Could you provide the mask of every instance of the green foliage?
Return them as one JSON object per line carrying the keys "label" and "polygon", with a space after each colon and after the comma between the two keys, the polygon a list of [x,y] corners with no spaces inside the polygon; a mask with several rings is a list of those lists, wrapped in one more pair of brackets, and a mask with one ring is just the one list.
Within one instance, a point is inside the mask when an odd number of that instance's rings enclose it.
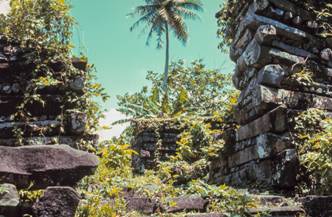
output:
{"label": "green foliage", "polygon": [[162,88],[163,77],[158,74],[153,72],[148,72],[147,78],[151,83],[151,87],[144,86],[140,92],[132,94],[126,94],[122,96],[118,96],[119,111],[132,118],[148,118],[157,117],[161,115],[163,111],[167,111],[166,116],[171,117],[175,117],[195,114],[198,116],[210,116],[216,113],[222,113],[225,109],[224,103],[234,99],[234,96],[237,92],[232,88],[230,76],[222,73],[217,70],[210,70],[205,67],[201,60],[192,62],[190,66],[185,65],[184,61],[180,60],[171,64],[168,83],[169,86],[167,99],[164,99]]}
{"label": "green foliage", "polygon": [[85,195],[84,201],[82,199],[81,205],[77,213],[77,216],[84,217],[109,217],[118,216],[117,214],[121,212],[121,210],[125,210],[125,204],[120,195],[122,191],[122,185],[126,185],[125,180],[132,178],[131,167],[131,156],[136,153],[130,149],[128,145],[114,144],[104,144],[104,146],[100,149],[99,154],[101,156],[100,160],[100,164],[94,176],[86,177],[81,183],[79,187],[81,193]]}
{"label": "green foliage", "polygon": [[[14,118],[21,121],[27,122],[35,119],[26,109],[27,105],[36,102],[45,103],[41,98],[39,91],[46,87],[68,87],[71,81],[76,78],[80,77],[85,80],[85,87],[83,91],[83,95],[67,89],[64,95],[64,102],[73,104],[76,111],[87,114],[88,118],[87,128],[89,133],[95,130],[101,113],[95,99],[97,97],[106,100],[107,98],[102,87],[94,81],[94,75],[95,73],[93,65],[89,65],[86,71],[74,67],[72,63],[72,58],[71,51],[73,47],[71,43],[72,29],[75,22],[73,18],[70,14],[70,5],[67,0],[11,0],[11,10],[8,16],[2,18],[0,22],[1,31],[6,38],[11,42],[18,42],[20,47],[24,52],[25,65],[33,66],[33,71],[28,80],[21,79],[21,85],[24,89],[24,98],[21,103],[17,106]],[[21,129],[16,129],[16,135],[20,141],[22,134]],[[61,114],[58,118],[62,123],[64,122],[65,114]],[[60,66],[61,69],[54,70]],[[64,106],[63,110],[65,113],[66,109]]]}
{"label": "green foliage", "polygon": [[[202,118],[180,118],[182,125],[178,127],[185,127],[186,129],[181,135],[178,141],[177,153],[167,161],[159,162],[159,166],[153,171],[147,170],[143,175],[137,176],[132,175],[131,160],[132,156],[136,154],[128,145],[122,145],[122,139],[113,141],[107,144],[102,146],[100,151],[101,161],[98,169],[95,175],[91,177],[85,178],[80,187],[82,193],[85,197],[77,215],[78,217],[127,216],[144,216],[139,213],[127,213],[124,195],[129,192],[133,192],[140,197],[147,197],[154,199],[170,206],[175,205],[172,199],[180,196],[191,195],[196,195],[210,200],[208,211],[212,212],[220,212],[224,213],[228,216],[243,216],[248,208],[255,207],[255,203],[245,192],[241,192],[223,185],[221,186],[211,185],[207,183],[207,170],[209,159],[213,158],[223,147],[223,141],[214,139],[214,135],[221,133],[221,130],[213,130],[210,123],[214,121],[219,122],[224,121],[216,117],[208,119]],[[182,212],[168,216],[185,216]],[[158,128],[158,124],[152,120],[151,124]],[[165,214],[160,213],[155,216],[165,216]]]}
{"label": "green foliage", "polygon": [[[152,198],[167,204],[172,205],[171,198],[187,195],[198,195],[210,200],[211,202],[208,208],[209,212],[218,211],[224,212],[230,216],[242,215],[248,208],[256,206],[246,194],[239,192],[234,189],[224,186],[218,186],[210,185],[202,180],[193,180],[184,186],[179,186],[175,187],[172,180],[164,181],[161,177],[160,172],[148,171],[142,176],[133,176],[131,173],[130,165],[115,168],[105,166],[107,162],[114,159],[103,160],[105,156],[103,156],[102,161],[95,176],[91,177],[85,179],[81,187],[81,193],[85,196],[77,213],[78,217],[97,217],[130,216],[145,216],[139,213],[131,213],[126,210],[126,204],[123,197],[125,192],[129,190],[140,196]],[[124,146],[110,145],[114,148],[122,149]],[[183,214],[180,213],[172,216],[180,216]],[[117,155],[115,160],[118,160],[119,155]],[[156,216],[164,216],[164,214],[160,214]],[[126,159],[129,155],[125,154]],[[114,156],[111,155],[106,158],[112,157]]]}
{"label": "green foliage", "polygon": [[32,191],[28,189],[24,190],[20,190],[19,192],[20,200],[25,203],[33,204],[35,202],[40,198],[41,198],[44,193],[44,190],[36,190]]}
{"label": "green foliage", "polygon": [[210,122],[217,122],[215,118],[206,119],[197,117],[184,117],[178,119],[177,122],[181,123],[180,129],[184,129],[177,143],[177,151],[175,155],[170,157],[168,161],[159,162],[159,173],[164,181],[172,180],[176,184],[186,184],[192,180],[199,179],[203,179],[207,182],[208,176],[209,161],[213,158],[223,149],[224,143],[223,139],[215,139],[216,136],[222,134],[222,129],[212,129]]}
{"label": "green foliage", "polygon": [[301,192],[308,194],[332,194],[332,128],[332,120],[326,116],[325,112],[315,109],[310,109],[310,110],[303,112],[295,119],[296,123],[295,131],[296,129],[296,144],[298,148],[298,152],[301,165],[303,168],[303,174],[301,178],[303,182],[301,188]]}

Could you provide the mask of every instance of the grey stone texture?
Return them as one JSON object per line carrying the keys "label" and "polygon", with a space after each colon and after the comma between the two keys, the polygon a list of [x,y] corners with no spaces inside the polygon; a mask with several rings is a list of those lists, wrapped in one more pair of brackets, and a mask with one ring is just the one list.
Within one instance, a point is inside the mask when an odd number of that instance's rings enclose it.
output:
{"label": "grey stone texture", "polygon": [[43,195],[33,206],[34,217],[74,217],[80,200],[80,198],[73,188],[67,187],[48,187],[45,191]]}
{"label": "grey stone texture", "polygon": [[[240,127],[225,133],[228,138],[236,138],[232,140],[226,140],[225,148],[218,158],[211,162],[209,178],[211,183],[226,184],[248,188],[254,186],[264,189],[282,190],[293,190],[297,183],[296,177],[299,172],[299,162],[296,148],[293,143],[294,119],[300,112],[312,108],[320,109],[330,113],[332,109],[332,82],[331,78],[332,72],[332,46],[328,39],[322,38],[317,34],[318,24],[314,15],[305,8],[298,6],[298,2],[294,0],[254,0],[256,1],[245,1],[238,12],[237,20],[238,24],[235,30],[236,34],[230,48],[230,57],[236,64],[233,76],[234,86],[241,91],[235,110],[235,118]],[[316,66],[311,82],[298,82],[294,77],[302,70],[301,66],[306,65]]]}
{"label": "grey stone texture", "polygon": [[31,188],[40,189],[49,186],[62,185],[69,186],[73,186],[85,176],[92,174],[98,165],[98,159],[95,155],[74,149],[66,145],[54,145],[50,146],[41,145],[37,146],[26,146],[11,148],[13,147],[0,147],[0,173],[0,182],[7,183],[13,183],[19,188],[28,188],[32,181],[34,184]]}

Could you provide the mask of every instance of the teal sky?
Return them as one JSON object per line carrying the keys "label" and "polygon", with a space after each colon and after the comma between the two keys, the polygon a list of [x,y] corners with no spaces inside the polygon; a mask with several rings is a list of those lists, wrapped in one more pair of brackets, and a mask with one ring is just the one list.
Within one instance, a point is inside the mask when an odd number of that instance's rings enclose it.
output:
{"label": "teal sky", "polygon": [[[109,108],[117,106],[115,96],[123,93],[138,91],[142,86],[147,84],[145,79],[146,71],[151,70],[162,73],[164,65],[164,50],[157,50],[153,42],[147,47],[145,43],[146,39],[146,35],[140,35],[140,29],[134,32],[128,31],[135,19],[126,16],[136,6],[145,2],[142,0],[99,0],[95,1],[81,0],[72,0],[73,6],[73,14],[79,24],[74,37],[77,52],[83,51],[89,58],[90,63],[96,64],[98,80],[106,89],[111,98],[110,105],[104,105]],[[176,60],[182,58],[189,62],[193,60],[202,58],[207,66],[211,68],[220,69],[226,73],[232,71],[233,66],[227,55],[220,52],[217,48],[219,41],[216,36],[217,27],[216,20],[214,16],[218,10],[222,0],[203,0],[204,6],[204,12],[201,13],[201,20],[187,22],[190,35],[188,43],[185,47],[172,36],[170,51],[172,60]]]}

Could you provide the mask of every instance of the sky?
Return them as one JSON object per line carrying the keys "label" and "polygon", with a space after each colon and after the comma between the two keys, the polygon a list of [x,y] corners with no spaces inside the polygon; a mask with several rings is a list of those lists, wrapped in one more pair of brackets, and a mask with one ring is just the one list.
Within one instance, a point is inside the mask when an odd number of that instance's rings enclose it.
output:
{"label": "sky", "polygon": [[[146,34],[140,34],[140,28],[133,32],[130,32],[130,27],[137,19],[126,16],[137,6],[145,2],[142,0],[97,0],[93,1],[83,0],[72,0],[73,7],[72,14],[77,19],[78,24],[75,30],[74,43],[76,46],[75,53],[84,52],[88,57],[90,62],[96,66],[98,80],[103,86],[111,97],[110,101],[103,106],[109,110],[105,122],[114,121],[123,117],[115,111],[116,105],[116,95],[121,95],[127,92],[132,93],[140,90],[142,86],[148,84],[145,78],[147,71],[152,70],[158,72],[163,72],[165,59],[165,51],[156,49],[155,41],[152,40],[150,46],[146,46]],[[189,41],[185,46],[181,43],[171,34],[170,51],[171,60],[185,59],[189,63],[196,59],[203,59],[205,64],[209,67],[215,69],[221,69],[222,72],[228,73],[232,71],[233,65],[227,55],[218,50],[217,26],[215,14],[220,7],[222,0],[202,0],[204,5],[204,11],[200,13],[201,20],[192,21],[188,21]]]}

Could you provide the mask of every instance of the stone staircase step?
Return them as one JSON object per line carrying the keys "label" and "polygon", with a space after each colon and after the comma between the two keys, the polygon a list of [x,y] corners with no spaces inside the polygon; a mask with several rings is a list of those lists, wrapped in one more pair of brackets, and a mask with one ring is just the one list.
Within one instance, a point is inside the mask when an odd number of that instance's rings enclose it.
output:
{"label": "stone staircase step", "polygon": [[246,213],[250,216],[258,214],[267,214],[267,216],[265,217],[298,217],[299,214],[305,214],[305,212],[302,208],[295,206],[286,206],[284,207],[279,207],[265,208],[249,209],[248,213]]}

